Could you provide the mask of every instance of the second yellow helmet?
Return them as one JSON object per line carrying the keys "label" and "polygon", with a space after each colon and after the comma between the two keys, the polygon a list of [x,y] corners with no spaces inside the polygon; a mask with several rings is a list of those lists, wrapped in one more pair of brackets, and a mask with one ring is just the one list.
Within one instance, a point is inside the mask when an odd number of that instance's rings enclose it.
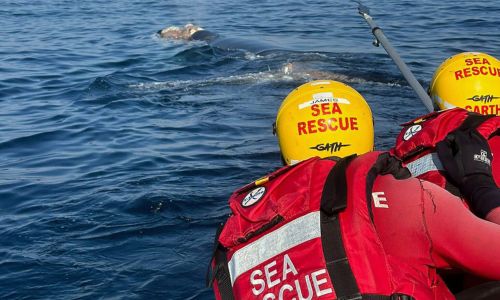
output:
{"label": "second yellow helmet", "polygon": [[474,52],[465,52],[453,56],[444,61],[436,71],[430,84],[429,91],[431,97],[440,109],[445,109],[455,107],[459,107],[482,114],[493,114],[500,115],[500,61],[494,57],[484,53]]}

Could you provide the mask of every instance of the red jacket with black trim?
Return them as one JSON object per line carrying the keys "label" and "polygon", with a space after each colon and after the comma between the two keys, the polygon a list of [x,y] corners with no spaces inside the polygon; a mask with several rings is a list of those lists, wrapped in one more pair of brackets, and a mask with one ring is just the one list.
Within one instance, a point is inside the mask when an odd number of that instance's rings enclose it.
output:
{"label": "red jacket with black trim", "polygon": [[462,130],[468,128],[474,128],[487,140],[493,155],[492,168],[495,181],[500,187],[500,151],[500,117],[493,115],[482,115],[459,108],[456,108],[437,112],[433,112],[403,124],[403,128],[396,140],[395,146],[389,152],[402,160],[404,165],[410,170],[412,176],[432,182],[448,190],[456,195],[460,195],[457,188],[450,183],[443,174],[444,170],[436,153],[436,144],[445,139],[448,134],[456,130]]}
{"label": "red jacket with black trim", "polygon": [[[211,265],[216,299],[353,299],[362,295],[364,299],[403,299],[455,299],[435,270],[442,268],[460,267],[478,275],[500,280],[500,259],[496,254],[500,249],[500,227],[476,218],[457,201],[455,197],[437,186],[414,178],[403,179],[409,176],[390,155],[374,152],[354,159],[345,159],[337,163],[333,160],[313,158],[291,167],[285,167],[235,192],[230,199],[231,215],[220,232],[212,266]],[[468,232],[450,235],[459,226],[466,226]],[[477,237],[479,231],[485,238]],[[498,242],[489,243],[492,238]]]}

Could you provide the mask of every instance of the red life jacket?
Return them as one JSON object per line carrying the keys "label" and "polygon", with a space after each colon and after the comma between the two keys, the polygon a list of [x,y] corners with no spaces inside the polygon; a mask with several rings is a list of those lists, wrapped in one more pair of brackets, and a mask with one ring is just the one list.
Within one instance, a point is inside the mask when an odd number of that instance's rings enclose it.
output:
{"label": "red life jacket", "polygon": [[357,158],[353,156],[340,160],[312,158],[296,165],[283,168],[234,192],[229,201],[232,214],[222,227],[216,239],[216,246],[211,266],[212,278],[208,284],[213,285],[216,298],[224,300],[232,299],[414,299],[406,295],[414,291],[396,290],[398,283],[390,272],[400,267],[388,264],[386,255],[373,224],[371,206],[372,188],[378,173],[393,174],[398,178],[410,177],[407,170],[400,167],[400,163],[387,153],[373,152]]}
{"label": "red life jacket", "polygon": [[456,130],[463,130],[469,128],[475,128],[488,142],[494,157],[492,164],[493,175],[496,182],[500,187],[500,158],[495,158],[496,156],[500,157],[500,117],[493,115],[482,115],[458,108],[431,113],[401,125],[404,127],[397,138],[395,146],[389,152],[399,158],[403,161],[403,165],[407,167],[413,176],[436,184],[446,189],[456,195],[460,195],[457,188],[445,179],[443,167],[435,151],[435,147],[437,143],[445,139],[448,134]]}

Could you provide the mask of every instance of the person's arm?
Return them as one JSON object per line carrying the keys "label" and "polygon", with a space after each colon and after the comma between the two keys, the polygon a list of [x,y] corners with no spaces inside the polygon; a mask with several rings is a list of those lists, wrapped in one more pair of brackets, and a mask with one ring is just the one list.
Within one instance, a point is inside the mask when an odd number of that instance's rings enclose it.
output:
{"label": "person's arm", "polygon": [[446,261],[452,266],[458,267],[473,274],[489,279],[500,280],[500,225],[476,217],[449,193],[433,184],[426,182],[421,182],[424,193],[423,219],[432,247],[432,252],[437,261]]}
{"label": "person's arm", "polygon": [[487,142],[475,129],[463,131],[459,130],[449,134],[444,141],[438,143],[436,149],[440,160],[445,168],[447,177],[452,183],[456,185],[467,201],[473,212],[480,217],[496,223],[500,224],[499,213],[493,211],[500,207],[500,190],[493,179],[491,163],[492,157],[491,151]]}
{"label": "person's arm", "polygon": [[487,220],[494,223],[499,224],[500,224],[500,207],[497,207],[489,212],[486,216],[486,220]]}

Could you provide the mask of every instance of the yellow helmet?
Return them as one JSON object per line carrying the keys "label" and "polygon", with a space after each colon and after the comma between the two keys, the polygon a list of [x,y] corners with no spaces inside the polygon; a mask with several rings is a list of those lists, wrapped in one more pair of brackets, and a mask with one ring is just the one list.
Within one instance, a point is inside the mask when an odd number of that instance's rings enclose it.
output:
{"label": "yellow helmet", "polygon": [[482,114],[495,114],[500,115],[500,61],[494,57],[484,53],[474,52],[465,52],[453,56],[444,61],[436,71],[430,84],[429,91],[431,97],[440,109],[445,109],[455,107],[459,107]]}
{"label": "yellow helmet", "polygon": [[333,156],[344,157],[355,153],[360,154],[373,150],[374,142],[374,130],[371,110],[364,98],[354,89],[342,83],[329,80],[318,80],[301,85],[290,93],[284,100],[278,112],[275,125],[275,129],[284,162],[288,165],[316,156],[322,157]]}

